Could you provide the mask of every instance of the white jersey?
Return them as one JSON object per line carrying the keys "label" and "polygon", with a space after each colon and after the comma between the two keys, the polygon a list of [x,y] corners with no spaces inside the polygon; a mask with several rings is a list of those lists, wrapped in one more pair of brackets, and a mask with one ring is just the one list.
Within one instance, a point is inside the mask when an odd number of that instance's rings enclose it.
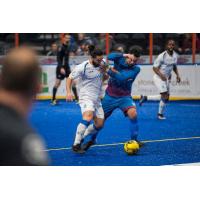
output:
{"label": "white jersey", "polygon": [[100,101],[100,97],[102,86],[102,74],[100,71],[100,67],[95,67],[91,64],[90,64],[89,60],[86,61],[76,66],[73,70],[69,76],[69,78],[73,79],[74,80],[78,79],[78,83],[77,85],[79,92],[79,101],[86,100],[90,100],[93,102],[98,102]]}
{"label": "white jersey", "polygon": [[159,68],[161,73],[167,77],[168,78],[169,78],[174,67],[175,66],[177,65],[178,56],[176,52],[173,52],[172,56],[167,53],[169,52],[165,51],[163,53],[159,54],[155,61],[154,62],[153,66]]}

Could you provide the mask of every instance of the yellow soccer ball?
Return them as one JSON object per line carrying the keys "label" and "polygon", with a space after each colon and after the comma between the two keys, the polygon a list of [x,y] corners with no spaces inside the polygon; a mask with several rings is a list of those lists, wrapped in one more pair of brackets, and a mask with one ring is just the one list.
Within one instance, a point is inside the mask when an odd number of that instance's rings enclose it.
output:
{"label": "yellow soccer ball", "polygon": [[133,155],[137,153],[139,149],[139,146],[138,142],[134,140],[131,140],[127,142],[124,144],[124,151],[129,155]]}

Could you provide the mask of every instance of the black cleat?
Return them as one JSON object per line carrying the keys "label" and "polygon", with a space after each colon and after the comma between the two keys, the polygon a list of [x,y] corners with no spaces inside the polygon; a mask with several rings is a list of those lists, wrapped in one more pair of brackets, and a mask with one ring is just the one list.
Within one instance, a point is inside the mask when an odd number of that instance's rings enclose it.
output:
{"label": "black cleat", "polygon": [[163,114],[159,114],[159,112],[157,118],[160,120],[165,120],[166,118],[166,116],[165,118]]}
{"label": "black cleat", "polygon": [[72,146],[72,150],[76,153],[82,154],[85,153],[85,149],[84,151],[81,147],[81,144],[77,144]]}
{"label": "black cleat", "polygon": [[143,103],[147,101],[147,96],[145,96],[141,95],[139,102],[139,106],[142,106]]}
{"label": "black cleat", "polygon": [[145,144],[145,143],[137,140],[136,141],[139,145],[140,148],[144,146]]}
{"label": "black cleat", "polygon": [[91,140],[89,141],[84,144],[83,143],[82,150],[86,151],[92,146],[96,144],[96,141]]}

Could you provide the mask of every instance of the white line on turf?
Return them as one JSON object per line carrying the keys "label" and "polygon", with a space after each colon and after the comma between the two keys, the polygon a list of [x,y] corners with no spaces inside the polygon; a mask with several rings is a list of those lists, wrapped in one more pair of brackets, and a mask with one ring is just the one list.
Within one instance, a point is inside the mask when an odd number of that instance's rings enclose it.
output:
{"label": "white line on turf", "polygon": [[174,164],[174,166],[200,166],[200,162],[195,162],[197,163],[190,163],[178,164]]}
{"label": "white line on turf", "polygon": [[[180,138],[170,138],[166,139],[154,140],[148,140],[142,141],[140,142],[148,143],[163,142],[173,141],[188,140],[200,139],[200,136],[195,136],[197,137]],[[114,143],[110,144],[103,144],[95,145],[92,147],[98,147],[113,146],[122,145],[125,143]],[[64,147],[62,148],[52,148],[44,150],[45,151],[58,151],[65,150],[69,150],[72,148],[70,147]]]}

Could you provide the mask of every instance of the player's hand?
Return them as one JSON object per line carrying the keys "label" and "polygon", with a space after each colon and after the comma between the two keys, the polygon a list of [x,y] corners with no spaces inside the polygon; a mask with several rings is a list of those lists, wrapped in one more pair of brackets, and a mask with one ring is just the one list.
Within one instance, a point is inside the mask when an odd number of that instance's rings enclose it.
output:
{"label": "player's hand", "polygon": [[102,64],[101,63],[100,68],[101,73],[106,74],[111,67],[107,64]]}
{"label": "player's hand", "polygon": [[73,95],[70,93],[69,92],[66,96],[66,101],[73,101]]}
{"label": "player's hand", "polygon": [[102,64],[101,63],[100,68],[101,73],[106,73],[106,72],[108,68],[108,66],[104,64]]}
{"label": "player's hand", "polygon": [[180,83],[181,81],[180,77],[178,76],[176,77],[177,83]]}
{"label": "player's hand", "polygon": [[61,74],[65,75],[65,73],[66,73],[64,68],[61,68],[60,71]]}
{"label": "player's hand", "polygon": [[113,67],[111,69],[112,72],[117,73],[119,72]]}
{"label": "player's hand", "polygon": [[131,54],[124,54],[123,56],[126,58],[128,58],[132,60],[134,59],[134,56]]}

